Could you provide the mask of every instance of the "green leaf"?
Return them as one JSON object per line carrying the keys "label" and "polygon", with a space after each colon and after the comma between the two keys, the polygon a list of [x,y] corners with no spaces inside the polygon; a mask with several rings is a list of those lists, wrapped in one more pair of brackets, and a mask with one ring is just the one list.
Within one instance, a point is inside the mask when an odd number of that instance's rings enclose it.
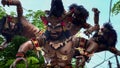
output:
{"label": "green leaf", "polygon": [[112,13],[116,15],[119,13],[120,13],[120,0],[117,2],[116,2],[112,8]]}

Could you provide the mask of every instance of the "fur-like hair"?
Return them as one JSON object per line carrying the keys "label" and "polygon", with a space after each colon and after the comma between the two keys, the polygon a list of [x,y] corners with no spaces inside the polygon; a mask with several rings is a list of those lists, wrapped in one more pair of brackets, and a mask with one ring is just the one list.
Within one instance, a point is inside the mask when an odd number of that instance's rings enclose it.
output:
{"label": "fur-like hair", "polygon": [[86,23],[86,21],[89,15],[89,12],[81,5],[73,4],[69,6],[69,11],[74,8],[75,9],[73,22],[72,23],[79,26],[79,25],[83,25],[81,24]]}
{"label": "fur-like hair", "polygon": [[103,26],[104,27],[110,30],[114,30],[112,24],[108,22],[106,23],[104,23]]}
{"label": "fur-like hair", "polygon": [[[103,44],[107,46],[110,46],[115,47],[115,46],[117,42],[117,34],[115,30],[114,30],[112,25],[109,23],[104,23],[103,26],[102,31],[103,35],[98,35],[100,34],[96,33],[93,35],[93,39],[94,37],[98,37],[97,43],[99,44]],[[96,40],[95,39],[95,41],[96,41]]]}
{"label": "fur-like hair", "polygon": [[64,12],[64,7],[62,1],[63,0],[52,0],[51,2],[51,6],[49,16],[55,15],[53,16],[57,17],[61,17],[61,16]]}
{"label": "fur-like hair", "polygon": [[110,46],[116,47],[115,46],[117,42],[117,34],[111,23],[106,23],[102,26],[107,29],[103,34],[105,34],[102,36],[105,36],[107,41],[107,44]]}
{"label": "fur-like hair", "polygon": [[71,4],[69,7],[69,10],[71,10],[77,7],[79,5],[75,4]]}
{"label": "fur-like hair", "polygon": [[89,12],[81,5],[80,5],[76,8],[79,12],[80,17],[81,15],[81,18],[84,17],[82,18],[86,20],[88,18],[89,14]]}

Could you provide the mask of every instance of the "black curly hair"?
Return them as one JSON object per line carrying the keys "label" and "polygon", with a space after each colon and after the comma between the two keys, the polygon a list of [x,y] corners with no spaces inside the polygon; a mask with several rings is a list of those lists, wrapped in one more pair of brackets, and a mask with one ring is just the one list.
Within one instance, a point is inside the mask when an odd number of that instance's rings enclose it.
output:
{"label": "black curly hair", "polygon": [[77,7],[79,5],[75,4],[71,4],[69,7],[69,10],[71,10]]}
{"label": "black curly hair", "polygon": [[52,0],[51,2],[51,6],[49,16],[55,15],[53,16],[57,17],[60,17],[64,12],[64,7],[62,1],[63,0]]}
{"label": "black curly hair", "polygon": [[81,25],[83,25],[81,24],[86,23],[87,18],[89,17],[89,13],[82,5],[72,4],[69,6],[69,11],[72,9],[76,10],[74,11],[74,15],[73,22],[71,22],[77,26]]}
{"label": "black curly hair", "polygon": [[117,42],[117,35],[116,31],[113,27],[111,23],[107,22],[108,23],[104,23],[103,26],[103,27],[107,29],[106,33],[105,31],[104,34],[107,38],[107,44],[110,46],[116,47],[115,46]]}
{"label": "black curly hair", "polygon": [[102,43],[106,45],[107,46],[115,47],[115,46],[117,42],[117,35],[116,31],[113,27],[111,23],[107,22],[108,23],[104,23],[103,26],[102,31],[103,35],[99,36],[98,33],[96,33],[92,36],[95,37],[101,37],[99,40],[100,45]]}

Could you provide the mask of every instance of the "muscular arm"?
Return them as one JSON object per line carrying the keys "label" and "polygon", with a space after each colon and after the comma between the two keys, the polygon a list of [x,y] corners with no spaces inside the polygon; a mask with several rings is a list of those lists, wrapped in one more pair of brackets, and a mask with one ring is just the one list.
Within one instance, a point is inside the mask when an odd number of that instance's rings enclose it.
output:
{"label": "muscular arm", "polygon": [[19,49],[17,55],[16,53],[16,57],[25,57],[25,53],[29,50],[35,49],[33,50],[39,50],[39,48],[43,46],[45,41],[44,40],[44,36],[42,34],[41,36],[34,38],[33,38],[30,40],[22,44]]}
{"label": "muscular arm", "polygon": [[94,26],[88,29],[92,30],[90,31],[92,32],[98,30],[99,30],[99,15],[100,11],[96,8],[93,8],[92,10],[94,13]]}
{"label": "muscular arm", "polygon": [[93,8],[92,10],[94,13],[94,26],[89,25],[91,24],[85,23],[84,25],[85,27],[83,28],[88,28],[85,32],[86,35],[88,35],[92,33],[94,31],[98,31],[99,29],[99,15],[100,11],[96,8]]}
{"label": "muscular arm", "polygon": [[[85,23],[84,25],[86,26],[84,28],[88,30],[84,31],[89,33],[87,34],[90,34],[94,31],[98,30],[99,29],[99,25],[97,24],[96,24],[93,26],[89,25],[91,24]],[[86,34],[88,33],[84,33]]]}
{"label": "muscular arm", "polygon": [[30,40],[26,42],[21,45],[19,49],[17,55],[16,53],[16,57],[25,57],[25,53],[29,50],[32,50],[34,47],[31,41]]}
{"label": "muscular arm", "polygon": [[22,60],[25,62],[26,66],[26,68],[28,68],[27,62],[25,54],[27,51],[33,49],[34,47],[31,41],[30,40],[21,45],[19,49],[17,55],[16,53],[16,58],[14,62],[10,65],[10,68],[16,68],[16,64]]}
{"label": "muscular arm", "polygon": [[96,30],[99,30],[99,15],[100,11],[96,8],[93,8],[92,10],[94,13],[94,26],[89,28],[92,32]]}
{"label": "muscular arm", "polygon": [[100,11],[96,8],[93,8],[92,10],[94,13],[94,24],[97,25],[99,24],[99,15]]}
{"label": "muscular arm", "polygon": [[29,50],[33,49],[34,47],[31,41],[28,41],[26,42],[20,46],[20,47],[18,51],[19,52],[24,52],[25,53]]}
{"label": "muscular arm", "polygon": [[114,47],[112,47],[108,48],[109,51],[115,54],[120,56],[120,51],[118,50]]}

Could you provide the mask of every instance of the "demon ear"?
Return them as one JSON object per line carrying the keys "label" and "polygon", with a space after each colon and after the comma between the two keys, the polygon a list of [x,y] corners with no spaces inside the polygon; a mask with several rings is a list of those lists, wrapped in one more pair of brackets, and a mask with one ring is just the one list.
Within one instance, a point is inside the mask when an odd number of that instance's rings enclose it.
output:
{"label": "demon ear", "polygon": [[49,16],[55,15],[53,16],[58,17],[62,17],[60,16],[64,13],[64,9],[63,5],[62,0],[51,0],[51,6]]}
{"label": "demon ear", "polygon": [[47,18],[44,16],[39,17],[41,18],[42,22],[46,25],[48,24]]}

